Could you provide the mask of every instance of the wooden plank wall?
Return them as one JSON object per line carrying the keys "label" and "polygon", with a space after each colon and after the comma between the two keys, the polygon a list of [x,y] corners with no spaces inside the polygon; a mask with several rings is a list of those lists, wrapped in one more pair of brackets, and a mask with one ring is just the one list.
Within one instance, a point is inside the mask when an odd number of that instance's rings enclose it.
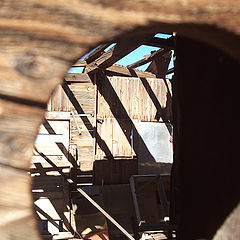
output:
{"label": "wooden plank wall", "polygon": [[[127,158],[136,156],[136,152],[132,148],[132,144],[131,140],[127,139],[125,135],[131,136],[134,127],[140,121],[155,121],[168,122],[171,118],[171,84],[169,80],[164,81],[163,79],[150,78],[120,77],[106,77],[108,82],[102,81],[98,87],[100,91],[96,95],[96,88],[90,80],[83,83],[73,83],[69,84],[64,88],[59,86],[48,105],[48,111],[69,111],[72,113],[70,119],[70,147],[72,150],[72,155],[76,155],[81,170],[88,171],[93,169],[93,163],[95,159],[101,160],[106,157],[106,150],[112,154],[113,158]],[[95,149],[95,141],[94,127],[97,126],[98,142]],[[111,110],[106,98],[111,100],[111,107],[113,106],[116,111]],[[94,112],[97,100],[97,113]],[[108,87],[110,82],[112,87]]]}
{"label": "wooden plank wall", "polygon": [[[68,160],[69,137],[69,121],[63,120],[65,121],[57,120],[47,120],[46,123],[42,124],[39,130],[39,133],[37,139],[40,137],[46,137],[40,141],[36,141],[35,144],[36,149],[46,156],[49,160],[53,162],[57,167],[62,168],[72,167],[72,164]],[[36,170],[40,167],[45,168],[51,168],[51,165],[41,156],[35,151],[32,159],[32,163],[31,170],[36,169]],[[58,135],[59,144],[56,144],[50,137],[57,136]],[[56,175],[55,170],[53,175]]]}
{"label": "wooden plank wall", "polygon": [[94,146],[95,142],[93,136],[92,136],[95,123],[95,86],[90,82],[68,84],[63,90],[63,86],[59,86],[55,92],[54,96],[50,100],[48,104],[48,111],[64,111],[71,112],[70,121],[70,144],[71,154],[76,156],[79,165],[81,170],[86,171],[92,170],[93,164],[94,151]]}
{"label": "wooden plank wall", "polygon": [[[166,82],[168,86],[166,86],[164,79],[150,78],[145,78],[123,77],[110,77],[108,78],[120,101],[124,107],[130,119],[136,119],[142,121],[164,121],[171,119],[170,97],[167,99],[168,93],[167,87],[168,87],[170,96],[172,95],[171,88],[171,83],[167,78]],[[112,92],[109,89],[106,81],[102,81],[102,87],[103,95],[102,95],[99,95],[98,112],[98,118],[114,118],[114,117],[109,107],[104,98],[103,94],[106,96],[110,95],[109,98],[111,98],[116,102],[112,103],[118,108],[121,108],[118,101],[116,101],[114,97],[111,96]],[[162,108],[164,118],[157,119],[157,112]],[[121,115],[121,111],[119,111],[120,115],[118,115],[119,119],[125,117]]]}
{"label": "wooden plank wall", "polygon": [[71,115],[70,122],[70,127],[71,131],[70,135],[71,137],[70,144],[76,146],[78,162],[81,170],[86,171],[92,170],[93,165],[94,151],[94,146],[95,142],[93,136],[94,132],[95,120],[95,86],[90,81],[86,83],[76,83],[69,85],[69,87],[74,95],[81,108],[80,110],[78,106],[73,106],[71,103],[71,107],[70,111],[74,114],[85,114],[87,115],[75,116]]}
{"label": "wooden plank wall", "polygon": [[[136,153],[132,148],[131,140],[127,140],[126,135],[133,137],[132,132],[135,125],[136,128],[139,121],[156,122],[169,122],[171,119],[171,84],[169,80],[164,81],[163,79],[150,78],[146,79],[147,78],[108,77],[108,80],[102,80],[102,94],[99,94],[98,101],[98,113],[97,117],[100,121],[97,126],[98,133],[106,144],[114,157],[132,157],[136,155]],[[98,144],[96,156],[96,159],[103,159],[107,156]],[[112,109],[110,108],[106,98],[111,100],[111,105]],[[109,81],[112,87],[109,87]]]}

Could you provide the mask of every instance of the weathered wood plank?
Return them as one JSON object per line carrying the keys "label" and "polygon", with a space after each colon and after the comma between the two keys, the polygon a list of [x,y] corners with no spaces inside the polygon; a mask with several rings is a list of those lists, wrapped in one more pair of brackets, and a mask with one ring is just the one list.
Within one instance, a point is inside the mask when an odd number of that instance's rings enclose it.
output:
{"label": "weathered wood plank", "polygon": [[149,78],[153,78],[156,76],[153,73],[140,71],[136,69],[129,69],[126,67],[114,64],[110,67],[105,70],[107,71],[105,71],[107,75],[110,73],[114,74],[115,75],[119,75],[133,77],[142,77]]}
{"label": "weathered wood plank", "polygon": [[38,108],[33,106],[29,106],[0,99],[0,155],[1,153],[0,163],[15,167],[17,168],[28,169],[30,165],[30,159],[32,155],[33,142],[37,133],[39,126],[44,116],[44,109]]}
{"label": "weathered wood plank", "polygon": [[73,82],[86,83],[90,83],[91,81],[90,77],[87,74],[83,73],[78,74],[72,73],[68,73],[64,78],[65,81],[68,82]]}
{"label": "weathered wood plank", "polygon": [[[142,121],[165,121],[167,122],[170,118],[171,106],[169,101],[166,97],[169,89],[171,90],[171,84],[169,80],[165,80],[168,85],[168,89],[163,79],[151,78],[139,78],[117,77],[108,77],[108,80],[112,85],[111,89],[107,87],[104,81],[102,83],[103,93],[105,97],[112,98],[112,102],[115,107],[118,118],[122,118],[125,110],[131,119],[136,119]],[[105,101],[103,96],[99,95],[99,99],[98,116],[100,119],[109,118],[113,118],[113,114],[109,106]],[[118,97],[112,97],[115,95]]]}
{"label": "weathered wood plank", "polygon": [[50,112],[46,112],[45,114],[45,118],[51,120],[70,120],[70,112],[58,112],[60,111],[56,112],[52,111]]}

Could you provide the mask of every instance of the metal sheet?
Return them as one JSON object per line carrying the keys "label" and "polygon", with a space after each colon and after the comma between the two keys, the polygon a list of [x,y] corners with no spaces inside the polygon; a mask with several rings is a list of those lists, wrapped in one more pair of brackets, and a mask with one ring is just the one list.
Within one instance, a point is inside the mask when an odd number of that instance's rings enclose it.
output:
{"label": "metal sheet", "polygon": [[[143,140],[148,150],[154,159],[157,163],[172,163],[173,161],[173,153],[171,140],[171,136],[169,132],[168,128],[171,129],[171,125],[169,124],[162,123],[156,122],[140,122],[137,127],[139,135]],[[147,159],[146,152],[144,148],[143,148],[140,143],[139,156],[139,160],[140,162],[144,161],[144,163]]]}

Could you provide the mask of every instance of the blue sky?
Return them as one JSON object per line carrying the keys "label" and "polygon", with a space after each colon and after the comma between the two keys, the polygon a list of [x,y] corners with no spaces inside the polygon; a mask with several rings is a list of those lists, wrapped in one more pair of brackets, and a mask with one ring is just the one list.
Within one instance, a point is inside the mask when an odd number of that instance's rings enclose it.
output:
{"label": "blue sky", "polygon": [[[117,62],[115,63],[121,65],[126,66],[142,59],[146,55],[151,54],[151,51],[159,50],[159,48],[158,47],[154,47],[143,45],[133,51]],[[68,71],[71,73],[78,73],[82,72],[83,68],[79,67],[74,67],[76,68],[72,68]],[[168,38],[172,35],[162,34],[157,34],[154,36],[161,38]],[[146,70],[150,63],[148,63],[146,64],[141,66],[136,69],[138,69],[144,71]],[[173,58],[172,58],[169,65],[169,69],[173,67]],[[115,45],[115,44],[110,45],[105,51],[109,50],[109,49]],[[89,53],[85,55],[81,58],[78,60],[83,60],[85,57],[87,55],[92,52],[90,52]],[[167,76],[170,78],[171,78],[173,74],[171,74]]]}

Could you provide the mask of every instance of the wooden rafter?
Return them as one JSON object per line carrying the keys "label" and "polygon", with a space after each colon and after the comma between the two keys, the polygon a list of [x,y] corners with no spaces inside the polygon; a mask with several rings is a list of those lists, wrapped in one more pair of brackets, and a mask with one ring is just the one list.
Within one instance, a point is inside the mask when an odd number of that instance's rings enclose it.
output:
{"label": "wooden rafter", "polygon": [[[118,65],[113,65],[105,70],[107,76],[108,75],[115,75],[133,77],[137,77],[152,78],[156,78],[156,76],[154,73],[148,72],[144,72],[139,70],[133,69],[129,69],[126,67]],[[91,80],[88,74],[84,73],[68,73],[64,78],[66,82],[70,83],[73,82],[85,83],[86,82],[91,82]]]}
{"label": "wooden rafter", "polygon": [[174,73],[174,68],[172,68],[168,69],[168,71],[166,73],[166,75],[173,73]]}
{"label": "wooden rafter", "polygon": [[127,68],[131,69],[134,68],[141,66],[147,63],[152,61],[154,58],[159,57],[163,55],[168,52],[170,51],[165,49],[161,49],[159,50],[154,52],[150,55],[148,55],[144,58],[134,63],[127,66]]}
{"label": "wooden rafter", "polygon": [[167,39],[159,38],[158,37],[154,37],[145,41],[144,44],[147,45],[155,47],[157,47],[169,49],[174,49],[174,38],[173,36]]}
{"label": "wooden rafter", "polygon": [[110,73],[117,75],[123,76],[136,77],[152,78],[156,78],[156,75],[150,72],[145,72],[135,69],[129,69],[126,67],[121,66],[117,65],[114,65],[106,69],[106,74],[108,75]]}
{"label": "wooden rafter", "polygon": [[156,57],[154,57],[151,63],[146,70],[146,71],[154,73],[158,78],[162,78],[164,79],[168,70],[168,68],[171,58],[172,53],[171,50],[166,50],[164,54],[160,54]]}
{"label": "wooden rafter", "polygon": [[88,63],[91,63],[92,62],[102,55],[103,54],[105,49],[111,45],[111,43],[107,43],[109,44],[104,44],[100,45],[92,52],[83,59]]}
{"label": "wooden rafter", "polygon": [[111,66],[116,62],[143,44],[144,40],[141,38],[137,37],[133,37],[131,38],[127,38],[122,40],[109,50],[105,52],[99,57],[94,61],[87,65],[85,69],[85,73],[91,73],[95,72],[98,68],[105,69]]}

